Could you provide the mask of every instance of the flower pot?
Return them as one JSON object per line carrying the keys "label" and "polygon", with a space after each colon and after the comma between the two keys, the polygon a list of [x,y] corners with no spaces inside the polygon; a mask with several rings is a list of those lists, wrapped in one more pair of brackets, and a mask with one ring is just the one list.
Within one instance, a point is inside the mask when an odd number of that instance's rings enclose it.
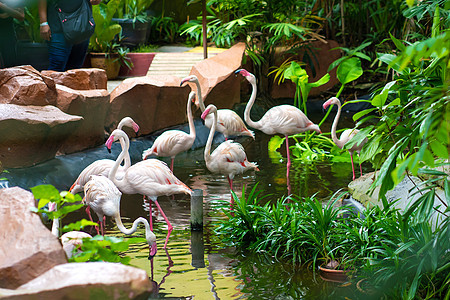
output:
{"label": "flower pot", "polygon": [[330,269],[323,266],[319,266],[319,272],[320,276],[323,280],[335,282],[345,282],[348,280],[347,271],[343,270],[335,269]]}
{"label": "flower pot", "polygon": [[127,19],[113,18],[112,21],[118,23],[122,28],[122,33],[123,39],[122,44],[127,47],[132,48],[138,46],[139,44],[143,44],[147,42],[147,37],[148,21],[143,23],[139,21],[133,22],[133,19]]}
{"label": "flower pot", "polygon": [[111,53],[107,57],[105,53],[94,53],[90,52],[91,67],[95,68],[99,68],[104,70],[106,71],[107,79],[113,79],[117,78],[120,70],[119,54],[115,53]]}
{"label": "flower pot", "polygon": [[147,74],[152,61],[155,56],[155,53],[127,53],[126,58],[129,59],[133,63],[133,67],[130,69],[125,66],[121,66],[119,76],[128,77],[144,76]]}

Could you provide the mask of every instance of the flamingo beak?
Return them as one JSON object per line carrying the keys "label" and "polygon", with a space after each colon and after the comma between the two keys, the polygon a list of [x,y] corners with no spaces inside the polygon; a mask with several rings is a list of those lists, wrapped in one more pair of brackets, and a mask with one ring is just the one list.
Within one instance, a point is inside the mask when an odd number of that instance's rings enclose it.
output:
{"label": "flamingo beak", "polygon": [[187,80],[188,82],[188,79],[183,79],[180,84],[180,88]]}
{"label": "flamingo beak", "polygon": [[156,243],[154,243],[150,246],[149,247],[149,255],[148,259],[151,260],[153,259],[157,252],[157,247]]}
{"label": "flamingo beak", "polygon": [[201,119],[205,120],[206,116],[208,115],[210,110],[208,109],[207,109],[202,113],[201,118]]}
{"label": "flamingo beak", "polygon": [[235,71],[235,74],[241,73],[240,72],[244,69],[239,69]]}

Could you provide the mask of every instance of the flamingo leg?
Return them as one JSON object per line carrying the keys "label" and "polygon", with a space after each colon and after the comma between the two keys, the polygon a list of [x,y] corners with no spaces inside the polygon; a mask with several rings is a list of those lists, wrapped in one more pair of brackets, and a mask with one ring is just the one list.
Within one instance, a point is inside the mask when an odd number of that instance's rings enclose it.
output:
{"label": "flamingo leg", "polygon": [[352,168],[353,176],[353,180],[355,180],[355,173],[354,166],[353,157],[353,153],[350,153],[351,159]]}
{"label": "flamingo leg", "polygon": [[100,231],[102,236],[104,236],[104,233],[103,222],[101,219],[99,220],[100,226],[101,231]]}
{"label": "flamingo leg", "polygon": [[93,220],[90,212],[90,208],[89,204],[86,208],[86,212],[91,222],[93,222]]}
{"label": "flamingo leg", "polygon": [[152,215],[152,201],[149,201],[149,216],[150,230],[153,231],[153,222],[152,218],[153,220]]}
{"label": "flamingo leg", "polygon": [[167,234],[164,246],[164,249],[166,249],[169,238],[171,233],[173,229],[173,227],[169,221],[167,217],[163,211],[157,200],[154,201],[158,209],[161,213],[161,214],[166,222],[168,226],[168,234]]}
{"label": "flamingo leg", "polygon": [[171,158],[171,162],[170,169],[173,173],[174,162],[174,158]]}
{"label": "flamingo leg", "polygon": [[289,144],[289,140],[288,142],[289,137],[287,135],[285,136],[286,142],[287,160],[287,171],[286,175],[287,181],[288,195],[291,195],[291,188],[289,176],[290,172],[291,162],[290,157]]}

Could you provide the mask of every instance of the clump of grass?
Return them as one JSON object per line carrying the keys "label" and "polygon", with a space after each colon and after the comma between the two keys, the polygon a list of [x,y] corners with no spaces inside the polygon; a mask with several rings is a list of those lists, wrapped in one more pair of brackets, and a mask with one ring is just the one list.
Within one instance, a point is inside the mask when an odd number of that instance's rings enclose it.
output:
{"label": "clump of grass", "polygon": [[229,213],[228,206],[224,206],[224,211],[228,218],[216,229],[225,241],[243,252],[253,252],[267,254],[279,260],[310,266],[315,270],[317,266],[332,261],[338,262],[341,269],[349,270],[353,278],[359,281],[364,280],[373,293],[393,299],[426,299],[433,298],[450,299],[450,222],[449,217],[434,229],[429,221],[432,210],[409,209],[403,212],[395,208],[395,203],[384,202],[383,207],[368,208],[363,212],[364,218],[344,206],[336,206],[337,202],[347,193],[337,192],[326,205],[313,197],[301,199],[294,196],[280,199],[272,203],[269,195],[263,196],[255,187],[246,195],[244,190],[240,199],[233,193],[235,204],[233,213]]}

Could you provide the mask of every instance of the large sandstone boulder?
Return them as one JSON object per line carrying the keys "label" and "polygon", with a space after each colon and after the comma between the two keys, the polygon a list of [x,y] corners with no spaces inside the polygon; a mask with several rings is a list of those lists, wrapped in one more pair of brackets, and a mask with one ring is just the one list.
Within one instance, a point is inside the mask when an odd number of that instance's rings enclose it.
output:
{"label": "large sandstone boulder", "polygon": [[174,76],[146,76],[126,79],[111,92],[110,107],[106,117],[106,127],[111,131],[116,128],[118,123],[123,117],[130,116],[140,127],[139,134],[146,135],[158,130],[186,122],[186,103],[190,89],[186,86],[180,87],[181,78]]}
{"label": "large sandstone boulder", "polygon": [[43,224],[39,216],[31,211],[30,208],[35,206],[35,200],[31,192],[18,187],[0,189],[0,267],[0,288],[14,289],[23,284],[39,276],[56,265],[66,263],[67,261],[64,250],[58,240]]}
{"label": "large sandstone boulder", "polygon": [[98,262],[93,262],[89,263],[69,263],[56,266],[39,277],[21,286],[17,289],[13,291],[9,290],[0,290],[0,295],[4,295],[4,299],[78,299],[146,299],[152,290],[152,286],[147,274],[144,270],[116,263]]}
{"label": "large sandstone boulder", "polygon": [[[245,48],[245,43],[238,43],[229,49],[217,55],[202,61],[194,65],[190,73],[192,75],[196,75],[199,81],[205,106],[209,104],[214,104],[219,108],[232,108],[233,105],[240,102],[240,79],[234,73],[242,64],[242,60],[244,56]],[[193,91],[196,91],[195,84],[189,83]]]}
{"label": "large sandstone boulder", "polygon": [[29,166],[48,160],[54,157],[57,151],[70,134],[75,131],[82,117],[70,115],[65,113],[53,106],[25,106],[10,104],[0,104],[0,160],[5,168],[9,168]]}
{"label": "large sandstone boulder", "polygon": [[98,146],[104,142],[104,126],[106,113],[108,109],[110,97],[109,92],[105,89],[83,90],[74,90],[68,87],[57,84],[58,97],[56,106],[64,112],[71,115],[83,116],[83,119],[75,130],[69,133],[70,137],[60,146],[58,154],[64,154],[76,152]]}
{"label": "large sandstone boulder", "polygon": [[[306,51],[303,51],[290,59],[303,61],[307,55],[314,65],[315,71],[315,76],[309,63],[304,67],[309,77],[309,82],[315,82],[325,75],[327,72],[329,65],[336,60],[341,57],[341,51],[337,49],[332,50],[340,45],[335,41],[331,40],[327,40],[325,44],[323,41],[315,41],[311,42]],[[289,80],[286,80],[279,85],[275,83],[272,84],[272,88],[270,92],[272,98],[294,98],[296,88],[294,83]],[[329,82],[319,87],[312,88],[308,96],[317,96],[339,83],[339,82],[336,76],[336,68],[330,71],[330,78]],[[275,65],[280,65],[288,58],[293,55],[279,55]]]}
{"label": "large sandstone boulder", "polygon": [[0,69],[0,103],[6,103],[22,105],[35,105],[39,106],[50,105],[54,105],[56,101],[56,88],[53,79],[42,74],[30,66],[21,66],[17,67]]}
{"label": "large sandstone boulder", "polygon": [[78,69],[70,70],[64,72],[48,71],[42,71],[41,74],[48,77],[53,79],[56,84],[63,85],[70,88],[74,90],[88,90],[103,89],[107,89],[107,78],[106,73],[104,70],[96,68],[86,68],[82,69]]}

